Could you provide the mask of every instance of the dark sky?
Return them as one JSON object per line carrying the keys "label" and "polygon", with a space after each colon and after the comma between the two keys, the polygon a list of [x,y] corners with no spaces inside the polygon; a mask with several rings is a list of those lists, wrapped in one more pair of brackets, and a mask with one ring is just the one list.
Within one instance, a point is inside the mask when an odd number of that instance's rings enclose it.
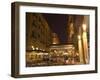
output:
{"label": "dark sky", "polygon": [[60,40],[60,43],[66,43],[67,39],[66,41],[67,38],[66,33],[67,19],[67,15],[61,14],[42,14],[45,19],[47,20],[48,24],[53,32],[57,33]]}

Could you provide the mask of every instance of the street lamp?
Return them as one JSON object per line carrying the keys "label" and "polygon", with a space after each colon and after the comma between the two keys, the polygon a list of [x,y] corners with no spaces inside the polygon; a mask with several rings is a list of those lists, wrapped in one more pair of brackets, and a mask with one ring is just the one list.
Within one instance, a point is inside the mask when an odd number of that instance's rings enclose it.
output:
{"label": "street lamp", "polygon": [[85,59],[85,63],[88,63],[88,48],[87,35],[87,27],[85,23],[83,23],[82,26],[83,31],[82,36],[83,43],[83,47]]}
{"label": "street lamp", "polygon": [[83,64],[84,62],[83,55],[82,42],[81,35],[78,35],[78,45],[79,53],[80,63]]}

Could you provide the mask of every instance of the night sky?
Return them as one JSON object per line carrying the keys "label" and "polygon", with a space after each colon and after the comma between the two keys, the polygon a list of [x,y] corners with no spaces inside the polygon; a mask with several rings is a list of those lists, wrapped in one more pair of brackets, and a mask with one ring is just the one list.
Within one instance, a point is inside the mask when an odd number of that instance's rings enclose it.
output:
{"label": "night sky", "polygon": [[60,43],[66,43],[67,39],[66,33],[67,21],[67,15],[61,14],[42,14],[44,18],[45,18],[48,23],[49,26],[53,32],[57,33],[58,37],[59,37]]}

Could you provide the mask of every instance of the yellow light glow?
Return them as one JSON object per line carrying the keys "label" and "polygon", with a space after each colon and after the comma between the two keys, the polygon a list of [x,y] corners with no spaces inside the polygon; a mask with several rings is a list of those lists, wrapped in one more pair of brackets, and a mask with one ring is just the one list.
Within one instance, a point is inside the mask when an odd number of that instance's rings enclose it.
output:
{"label": "yellow light glow", "polygon": [[82,36],[78,35],[78,39],[81,39],[81,37]]}
{"label": "yellow light glow", "polygon": [[32,46],[32,50],[35,50],[34,46]]}
{"label": "yellow light glow", "polygon": [[66,52],[63,54],[67,55],[69,53]]}
{"label": "yellow light glow", "polygon": [[43,51],[45,51],[44,48]]}
{"label": "yellow light glow", "polygon": [[36,50],[38,50],[38,47],[36,47]]}
{"label": "yellow light glow", "polygon": [[86,24],[84,24],[82,25],[83,31],[86,31],[86,27],[87,29]]}
{"label": "yellow light glow", "polygon": [[56,44],[56,42],[53,42],[53,44]]}

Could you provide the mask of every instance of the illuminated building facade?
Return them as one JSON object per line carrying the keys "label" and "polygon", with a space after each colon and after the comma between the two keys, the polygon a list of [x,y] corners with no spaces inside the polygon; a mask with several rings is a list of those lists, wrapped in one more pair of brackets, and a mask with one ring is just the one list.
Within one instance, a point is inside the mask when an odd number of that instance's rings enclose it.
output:
{"label": "illuminated building facade", "polygon": [[[58,60],[59,61],[57,63],[68,64],[66,65],[70,64],[69,65],[75,64],[79,64],[80,60],[79,59],[79,54],[78,56],[75,50],[75,48],[73,44],[54,44],[50,46],[50,51],[54,53],[55,54],[57,55],[55,55]],[[59,60],[59,59],[60,59],[61,60]],[[57,61],[57,60],[56,59],[56,61]]]}
{"label": "illuminated building facade", "polygon": [[[67,31],[66,32],[68,36],[67,37],[67,43],[71,43],[75,46],[75,50],[78,52],[80,59],[80,64],[85,64],[89,63],[89,16],[80,16],[76,15],[76,16],[71,15],[67,17],[69,18],[67,19],[68,23],[66,29]],[[85,27],[85,31],[84,29]]]}
{"label": "illuminated building facade", "polygon": [[[35,14],[31,13],[26,13],[26,50],[32,50],[36,49],[37,50],[48,51],[48,47],[52,42],[52,36],[50,28],[48,25],[48,24],[44,18],[43,18],[42,14],[38,14],[34,13]],[[49,38],[48,36],[49,34]]]}

